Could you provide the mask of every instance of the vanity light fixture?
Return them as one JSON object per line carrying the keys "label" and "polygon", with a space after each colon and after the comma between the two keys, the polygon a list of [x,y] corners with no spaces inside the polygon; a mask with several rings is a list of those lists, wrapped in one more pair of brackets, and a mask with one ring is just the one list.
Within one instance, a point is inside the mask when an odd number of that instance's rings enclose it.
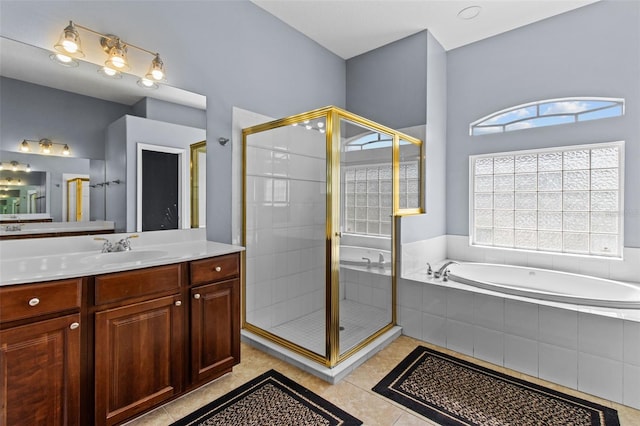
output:
{"label": "vanity light fixture", "polygon": [[77,58],[84,57],[78,29],[100,36],[99,42],[102,49],[108,56],[103,68],[98,71],[106,77],[115,78],[122,78],[121,72],[125,72],[131,69],[128,58],[128,49],[133,48],[149,54],[153,56],[150,66],[146,75],[138,80],[138,85],[144,88],[158,88],[157,82],[166,81],[166,74],[163,62],[158,52],[153,52],[125,41],[113,34],[104,34],[81,25],[75,24],[71,20],[68,26],[64,28],[59,40],[53,47],[59,53],[49,56],[53,61],[65,66],[78,66]]}
{"label": "vanity light fixture", "polygon": [[21,142],[20,147],[20,151],[25,152],[33,152],[30,144],[37,144],[41,153],[47,155],[52,154],[57,155],[70,156],[70,149],[68,144],[56,143],[47,138],[43,138],[38,141],[25,139]]}

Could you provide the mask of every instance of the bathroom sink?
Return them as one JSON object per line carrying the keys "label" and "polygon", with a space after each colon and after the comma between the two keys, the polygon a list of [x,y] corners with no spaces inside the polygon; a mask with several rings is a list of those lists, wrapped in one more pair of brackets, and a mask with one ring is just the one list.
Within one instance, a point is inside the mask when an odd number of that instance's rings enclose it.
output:
{"label": "bathroom sink", "polygon": [[90,264],[98,266],[106,266],[126,264],[158,259],[167,256],[168,252],[160,250],[132,250],[129,251],[101,253],[83,257],[79,262],[86,264]]}

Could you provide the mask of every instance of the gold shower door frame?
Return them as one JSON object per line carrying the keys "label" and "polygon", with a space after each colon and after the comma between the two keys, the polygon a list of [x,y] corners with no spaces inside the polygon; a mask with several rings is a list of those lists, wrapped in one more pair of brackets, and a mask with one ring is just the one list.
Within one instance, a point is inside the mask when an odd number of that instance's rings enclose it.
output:
{"label": "gold shower door frame", "polygon": [[[424,213],[424,153],[422,141],[337,107],[329,106],[322,108],[280,119],[243,129],[243,174],[242,189],[243,193],[242,226],[243,245],[246,245],[246,209],[247,203],[246,190],[247,162],[246,156],[248,135],[254,134],[308,120],[325,118],[326,124],[326,222],[325,238],[327,261],[325,303],[326,334],[325,339],[325,357],[248,322],[246,318],[246,282],[242,282],[242,327],[254,333],[330,368],[353,355],[396,325],[396,289],[397,285],[396,256],[396,218],[407,215]],[[391,244],[392,318],[390,323],[344,353],[340,355],[339,340],[339,273],[340,221],[341,217],[340,204],[341,195],[340,182],[340,160],[341,144],[340,123],[343,119],[378,132],[389,134],[393,137],[392,149],[393,191]],[[420,146],[419,177],[419,207],[401,209],[399,205],[400,177],[400,140]],[[243,270],[242,277],[246,276]]]}

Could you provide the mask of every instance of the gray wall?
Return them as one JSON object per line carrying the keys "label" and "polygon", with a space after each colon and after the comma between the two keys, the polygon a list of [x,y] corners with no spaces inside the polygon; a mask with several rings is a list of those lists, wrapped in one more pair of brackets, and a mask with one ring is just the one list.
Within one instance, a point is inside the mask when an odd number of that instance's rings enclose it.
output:
{"label": "gray wall", "polygon": [[132,107],[133,115],[159,121],[168,122],[191,127],[206,129],[206,111],[153,98],[147,97],[138,102]]}
{"label": "gray wall", "polygon": [[[69,19],[97,30],[116,34],[133,43],[160,52],[167,68],[169,84],[207,96],[207,137],[209,141],[207,160],[208,179],[207,194],[207,235],[209,239],[226,242],[231,241],[231,143],[223,147],[216,142],[219,137],[230,137],[233,105],[275,117],[281,117],[328,105],[345,106],[345,62],[322,47],[248,1],[168,1],[151,4],[147,1],[96,1],[87,2],[69,1],[4,1],[0,2],[0,32],[7,37],[50,49]],[[88,50],[90,36],[82,36],[88,41],[83,47]]]}
{"label": "gray wall", "polygon": [[[448,88],[446,169],[447,185],[447,234],[468,235],[468,156],[474,154],[626,140],[625,195],[625,247],[640,247],[640,192],[637,188],[640,174],[640,1],[603,1],[537,23],[448,52],[447,77]],[[469,123],[498,110],[532,101],[573,96],[621,97],[626,99],[626,114],[622,117],[473,137],[468,134]]]}
{"label": "gray wall", "polygon": [[125,105],[93,98],[12,79],[0,77],[0,150],[16,151],[20,142],[24,139],[37,140],[48,138],[57,143],[65,143],[69,145],[74,157],[97,159],[104,159],[104,131],[109,124],[123,115],[130,113],[131,108]]}
{"label": "gray wall", "polygon": [[346,65],[346,102],[347,110],[392,128],[397,129],[425,124],[426,111],[427,37],[428,31],[418,33],[347,60]]}
{"label": "gray wall", "polygon": [[347,60],[347,110],[424,140],[426,175],[425,202],[426,214],[402,217],[400,241],[404,243],[422,240],[446,234],[445,191],[445,180],[447,68],[446,52],[435,38],[426,30]]}

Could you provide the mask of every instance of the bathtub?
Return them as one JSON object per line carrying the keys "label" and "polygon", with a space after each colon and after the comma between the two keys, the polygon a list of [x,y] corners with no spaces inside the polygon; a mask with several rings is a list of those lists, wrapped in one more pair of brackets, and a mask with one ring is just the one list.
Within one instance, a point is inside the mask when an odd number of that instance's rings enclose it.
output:
{"label": "bathtub", "polygon": [[640,308],[640,285],[581,275],[534,268],[482,263],[462,263],[449,265],[449,279],[457,282],[503,293],[539,299],[582,305],[603,307],[636,309]]}
{"label": "bathtub", "polygon": [[[343,265],[362,266],[376,268],[384,268],[391,265],[391,252],[387,250],[382,250],[363,247],[351,246],[340,246],[340,264]],[[382,256],[383,261],[380,262]]]}

